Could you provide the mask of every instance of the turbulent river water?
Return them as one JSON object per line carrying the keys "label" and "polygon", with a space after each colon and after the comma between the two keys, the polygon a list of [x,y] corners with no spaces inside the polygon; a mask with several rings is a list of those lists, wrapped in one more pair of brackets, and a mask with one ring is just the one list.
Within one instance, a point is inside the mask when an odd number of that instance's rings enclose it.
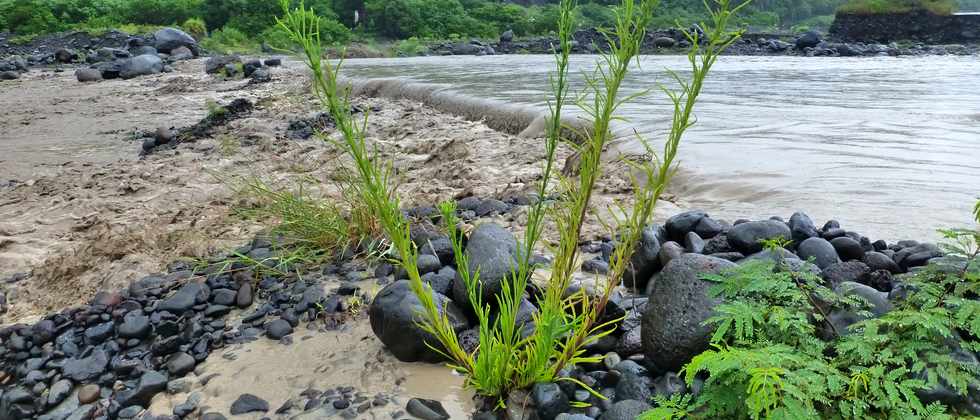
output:
{"label": "turbulent river water", "polygon": [[[795,210],[805,210],[818,222],[835,217],[845,227],[879,239],[936,238],[935,228],[970,225],[970,208],[980,194],[980,57],[855,58],[723,57],[710,75],[697,110],[698,123],[687,136],[680,152],[682,171],[672,188],[685,205],[702,208],[720,217],[745,218],[787,217]],[[552,58],[547,56],[493,56],[489,57],[428,57],[405,59],[367,59],[346,61],[345,74],[360,78],[400,78],[409,81],[440,84],[453,93],[537,106],[544,110]],[[669,125],[670,106],[663,92],[653,90],[621,109],[629,124],[658,148]],[[665,68],[686,74],[686,56],[652,56],[643,58],[624,84],[628,94],[670,83]],[[582,90],[581,73],[592,70],[596,56],[573,56],[573,89]]]}

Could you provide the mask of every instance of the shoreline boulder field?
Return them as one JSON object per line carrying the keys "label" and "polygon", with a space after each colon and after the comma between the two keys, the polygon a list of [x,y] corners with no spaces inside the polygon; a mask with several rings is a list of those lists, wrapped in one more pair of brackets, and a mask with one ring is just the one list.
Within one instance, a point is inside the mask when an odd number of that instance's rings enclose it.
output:
{"label": "shoreline boulder field", "polygon": [[[87,303],[50,314],[32,324],[15,324],[0,329],[0,383],[4,384],[0,402],[0,419],[42,418],[47,419],[135,418],[146,410],[155,396],[183,388],[181,379],[218,349],[262,339],[303,346],[292,338],[299,329],[340,328],[358,317],[350,312],[351,297],[367,302],[371,328],[392,355],[403,362],[439,362],[443,359],[429,347],[434,341],[413,319],[420,307],[402,272],[386,264],[365,264],[342,254],[333,262],[284,276],[243,265],[243,258],[217,255],[201,267],[174,262],[167,272],[140,278],[125,289],[101,292]],[[662,225],[653,225],[633,261],[653,269],[635,277],[633,286],[616,294],[606,312],[622,318],[611,335],[585,348],[588,354],[605,356],[600,364],[578,366],[564,373],[598,391],[606,400],[567,384],[536,384],[523,410],[544,419],[568,418],[627,419],[648,408],[650,397],[699,392],[680,381],[677,370],[706,348],[711,331],[703,324],[720,300],[709,296],[703,275],[721,273],[747,261],[781,259],[794,270],[810,271],[840,293],[857,293],[876,303],[876,316],[886,313],[902,284],[902,276],[944,256],[933,243],[874,241],[831,220],[818,229],[805,213],[796,213],[786,222],[778,218],[730,223],[709,217],[704,211],[689,211],[672,216]],[[465,302],[459,301],[452,249],[447,246],[448,237],[434,232],[419,236],[419,265],[441,308],[451,318],[462,343],[476,333]],[[462,219],[479,227],[471,234],[464,250],[481,273],[508,272],[514,263],[516,237],[493,221],[481,221],[473,210],[459,209]],[[259,237],[234,252],[287,273],[291,270],[282,258],[285,246],[273,238]],[[330,403],[337,418],[356,418],[356,413],[387,406],[391,398],[380,396],[359,400],[349,392],[335,392]],[[273,410],[262,397],[245,393],[230,408],[232,414]],[[606,262],[614,242],[601,240],[583,244],[582,252],[596,262]],[[169,416],[152,418],[194,418],[199,400],[192,395]],[[438,401],[411,400],[408,413],[442,411]],[[756,240],[778,238],[788,245],[777,253],[759,248]],[[862,316],[831,314],[831,319],[841,331]],[[525,328],[534,328],[530,315],[537,310],[531,289],[527,301]],[[479,208],[490,200],[471,197],[464,199],[466,208]],[[520,210],[516,201],[493,212],[497,215]],[[365,293],[365,281],[382,287],[374,296]],[[584,273],[571,288],[585,287],[590,280]],[[276,414],[296,413],[303,407],[283,407]],[[482,293],[486,300],[497,290],[489,285]],[[542,267],[548,266],[546,255],[536,259]],[[575,408],[572,403],[589,403],[588,408]],[[425,214],[422,208],[407,210],[412,214]],[[647,251],[652,246],[660,246],[657,254]],[[310,405],[305,412],[320,412]]]}

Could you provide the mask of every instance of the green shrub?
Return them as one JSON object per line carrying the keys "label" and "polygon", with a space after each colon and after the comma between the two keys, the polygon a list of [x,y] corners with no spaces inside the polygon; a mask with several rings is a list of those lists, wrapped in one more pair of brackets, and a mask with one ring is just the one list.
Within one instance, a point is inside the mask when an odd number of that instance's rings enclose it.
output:
{"label": "green shrub", "polygon": [[516,35],[521,36],[528,35],[531,30],[531,25],[529,13],[527,8],[513,4],[491,3],[486,3],[479,7],[468,11],[469,15],[475,19],[492,27],[494,31],[498,34],[508,30],[513,30]]}
{"label": "green shrub", "polygon": [[[220,28],[228,26],[233,27],[249,35],[257,35],[266,29],[276,24],[275,18],[280,12],[278,1],[273,0],[211,0],[203,3],[201,10],[208,28]],[[337,20],[329,0],[306,0],[305,7],[313,8],[319,15],[329,20]],[[291,0],[291,6],[299,5],[300,0]]]}
{"label": "green shrub", "polygon": [[401,56],[408,57],[422,55],[427,51],[426,45],[416,37],[411,37],[411,38],[397,42],[394,47],[394,51],[397,56]]}
{"label": "green shrub", "polygon": [[185,20],[181,27],[181,28],[196,39],[199,40],[204,39],[207,35],[207,28],[205,23],[203,19],[195,17]]}
{"label": "green shrub", "polygon": [[260,46],[255,37],[251,37],[239,30],[233,27],[226,27],[212,31],[210,36],[199,41],[200,45],[204,48],[208,50],[224,54],[237,53],[245,53],[258,51]]}
{"label": "green shrub", "polygon": [[134,0],[123,3],[121,20],[125,22],[132,23],[154,25],[175,25],[199,15],[203,0]]}
{"label": "green shrub", "polygon": [[791,27],[791,31],[795,33],[800,33],[812,30],[827,30],[832,25],[835,18],[834,15],[823,15],[819,16],[815,16],[805,20]]}
{"label": "green shrub", "polygon": [[904,13],[923,11],[938,15],[951,15],[957,8],[957,4],[955,0],[850,0],[838,9],[839,13],[868,15],[873,14]]}
{"label": "green shrub", "polygon": [[365,6],[367,10],[369,27],[379,34],[397,39],[405,39],[413,36],[421,38],[450,38],[454,35],[458,36],[494,36],[494,30],[487,24],[470,17],[458,0],[365,0]]}
{"label": "green shrub", "polygon": [[[980,367],[974,357],[962,357],[980,350],[980,303],[977,299],[980,283],[980,230],[959,229],[942,232],[951,243],[945,244],[945,260],[902,279],[905,297],[891,300],[895,308],[877,317],[854,308],[867,302],[853,297],[845,298],[823,286],[820,279],[810,273],[794,273],[779,262],[748,264],[730,273],[706,278],[719,283],[710,291],[725,301],[705,324],[713,326],[712,347],[694,358],[681,372],[688,385],[701,375],[708,376],[698,397],[682,396],[658,399],[658,407],[644,415],[643,420],[692,418],[815,419],[953,419],[958,408],[945,406],[946,401],[921,401],[922,392],[944,387],[962,396],[980,384]],[[841,331],[830,322],[827,315],[836,307],[865,317]],[[980,202],[974,214],[980,224]]]}
{"label": "green shrub", "polygon": [[609,28],[614,25],[616,16],[613,8],[608,6],[592,3],[585,3],[580,5],[576,10],[578,18],[577,23],[578,28]]}
{"label": "green shrub", "polygon": [[55,17],[50,8],[46,4],[37,2],[30,0],[13,0],[0,5],[0,16],[3,16],[5,30],[18,34],[37,34],[57,31],[63,29],[64,25]]}
{"label": "green shrub", "polygon": [[553,5],[542,5],[544,6],[533,7],[529,9],[529,18],[528,16],[529,32],[532,34],[547,34],[554,31],[557,26],[559,15],[559,10],[557,6]]}

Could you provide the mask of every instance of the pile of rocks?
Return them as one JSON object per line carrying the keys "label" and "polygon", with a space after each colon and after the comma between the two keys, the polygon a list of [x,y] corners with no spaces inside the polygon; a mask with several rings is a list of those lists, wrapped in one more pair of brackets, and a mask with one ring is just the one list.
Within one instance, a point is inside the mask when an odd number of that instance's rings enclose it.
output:
{"label": "pile of rocks", "polygon": [[234,120],[242,118],[250,113],[254,106],[252,102],[243,98],[236,98],[226,105],[219,105],[209,111],[209,114],[193,125],[176,129],[165,127],[159,127],[154,131],[144,133],[140,154],[145,156],[162,147],[175,147],[182,142],[192,142],[202,138],[211,137],[217,128],[224,126]]}
{"label": "pile of rocks", "polygon": [[[700,381],[689,389],[676,373],[694,356],[707,349],[711,330],[702,324],[721,302],[708,294],[709,282],[702,279],[704,274],[721,272],[752,261],[780,259],[785,269],[811,273],[841,294],[862,296],[873,305],[871,313],[879,316],[892,308],[891,301],[902,296],[901,276],[943,256],[937,245],[912,241],[886,243],[843,228],[833,219],[818,228],[808,215],[798,211],[787,222],[777,216],[767,220],[724,222],[698,210],[672,216],[663,226],[651,225],[645,230],[621,289],[615,292],[604,316],[607,320],[623,317],[614,332],[587,346],[586,355],[604,356],[602,363],[581,365],[562,373],[598,390],[606,399],[596,397],[569,382],[536,384],[527,395],[512,395],[508,410],[522,409],[544,419],[631,419],[648,408],[653,395],[668,396],[678,393],[699,393]],[[464,286],[454,266],[453,250],[446,236],[424,234],[415,239],[421,253],[417,261],[423,280],[431,286],[433,299],[450,322],[464,348],[473,351],[480,336]],[[422,307],[406,280],[398,280],[380,291],[369,310],[373,332],[399,360],[436,362],[443,359],[424,344],[437,342],[414,322]],[[468,238],[465,251],[472,269],[479,269],[483,300],[490,301],[500,290],[500,285],[517,261],[518,241],[510,232],[494,223],[479,225]],[[570,290],[595,290],[595,274],[605,274],[616,243],[610,239],[583,244],[583,254],[596,256],[582,265],[588,275],[575,275]],[[526,335],[534,329],[533,316],[540,284],[528,288],[517,322]],[[828,317],[839,332],[862,319],[858,314],[836,311]],[[786,242],[786,247],[777,251],[764,250],[761,241],[776,238]],[[474,200],[459,207],[471,210],[483,200]],[[483,412],[479,418],[492,419],[503,413]],[[547,259],[537,259],[539,264],[548,265]]]}
{"label": "pile of rocks", "polygon": [[[154,33],[149,39],[134,37],[129,39],[125,49],[105,47],[89,52],[83,61],[90,66],[77,69],[75,75],[80,82],[89,82],[117,78],[128,79],[144,75],[154,74],[169,70],[168,63],[194,58],[199,54],[199,48],[195,39],[188,34],[176,28],[163,28]],[[72,50],[62,49],[55,53],[60,63],[71,63],[79,61],[79,54]]]}
{"label": "pile of rocks", "polygon": [[[178,379],[189,373],[215,349],[231,344],[255,340],[264,335],[270,339],[291,342],[290,334],[300,322],[308,322],[307,330],[336,328],[348,319],[348,298],[360,292],[357,285],[342,283],[336,293],[327,291],[326,282],[336,281],[337,273],[346,272],[345,278],[367,279],[371,274],[364,267],[352,262],[315,268],[301,276],[279,259],[276,242],[260,237],[235,252],[276,269],[258,271],[244,265],[239,257],[216,256],[203,268],[181,263],[172,264],[168,273],[149,276],[135,281],[125,290],[100,293],[86,304],[49,315],[33,325],[16,324],[0,329],[0,382],[3,386],[0,402],[0,419],[84,419],[133,418],[141,414],[156,394],[166,391],[176,393],[187,387]],[[187,402],[176,407],[171,418],[187,418],[197,411],[199,398],[193,396]]]}
{"label": "pile of rocks", "polygon": [[250,78],[252,83],[264,83],[272,80],[269,68],[280,66],[282,63],[280,58],[271,58],[263,60],[255,59],[251,59],[243,61],[241,57],[237,55],[220,55],[211,57],[205,62],[205,72],[208,74],[214,74],[223,76],[227,78],[234,78],[239,77]]}

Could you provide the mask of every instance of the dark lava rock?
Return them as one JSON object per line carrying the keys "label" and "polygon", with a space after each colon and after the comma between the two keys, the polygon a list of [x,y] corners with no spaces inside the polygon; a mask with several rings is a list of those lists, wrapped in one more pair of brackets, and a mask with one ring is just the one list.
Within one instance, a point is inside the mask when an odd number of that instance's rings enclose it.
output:
{"label": "dark lava rock", "polygon": [[180,288],[176,293],[160,302],[157,307],[157,311],[165,311],[179,315],[189,310],[196,304],[202,303],[208,300],[210,292],[205,284],[194,282],[189,282]]}
{"label": "dark lava rock", "polygon": [[819,236],[819,234],[811,218],[803,212],[796,212],[791,216],[788,224],[790,228],[792,238],[796,243],[800,243],[806,240],[806,239]]}
{"label": "dark lava rock", "polygon": [[796,39],[795,43],[796,49],[801,50],[805,48],[812,48],[818,46],[821,42],[821,37],[819,32],[814,31],[810,31],[805,33]]}
{"label": "dark lava rock", "polygon": [[95,349],[87,357],[80,359],[69,359],[62,367],[62,373],[67,377],[77,382],[90,382],[102,375],[109,363],[109,358],[105,351],[101,349]]}
{"label": "dark lava rock", "polygon": [[420,247],[420,254],[426,254],[438,256],[440,262],[444,265],[454,264],[454,253],[451,241],[447,236],[427,239]]}
{"label": "dark lava rock", "polygon": [[75,72],[76,79],[80,82],[92,82],[99,81],[103,80],[102,72],[100,70],[92,68],[78,68]]}
{"label": "dark lava rock", "polygon": [[609,267],[608,263],[600,259],[591,259],[586,261],[582,265],[581,270],[586,273],[603,274],[608,273]]}
{"label": "dark lava rock", "polygon": [[[880,316],[891,310],[893,306],[888,299],[888,294],[858,283],[848,282],[844,282],[836,287],[836,291],[846,296],[859,296],[868,302],[871,307],[869,311],[875,316]],[[849,326],[866,319],[866,317],[859,314],[855,311],[840,309],[834,309],[828,316],[828,321],[834,326],[833,330],[842,335],[849,334]],[[829,332],[825,330],[825,336],[830,337]]]}
{"label": "dark lava rock", "polygon": [[872,251],[866,253],[862,261],[873,271],[880,270],[885,270],[893,274],[901,273],[901,270],[897,263],[891,258],[886,255],[879,252]]}
{"label": "dark lava rock", "polygon": [[71,393],[73,386],[72,382],[67,379],[61,379],[53,384],[49,389],[47,402],[50,407],[56,405],[65,399]]}
{"label": "dark lava rock", "polygon": [[835,287],[843,282],[852,282],[863,283],[867,281],[867,276],[870,274],[871,270],[867,265],[859,261],[848,261],[829,266],[823,270],[823,277],[830,285]]}
{"label": "dark lava rock", "polygon": [[643,401],[633,400],[624,400],[615,403],[599,417],[599,420],[635,420],[642,414],[651,408],[649,404]]}
{"label": "dark lava rock", "polygon": [[252,286],[250,282],[243,282],[240,286],[237,292],[236,299],[236,303],[239,308],[245,308],[251,305],[253,300],[252,291]]}
{"label": "dark lava rock", "polygon": [[158,30],[154,34],[154,46],[159,52],[166,53],[170,53],[171,51],[180,47],[186,47],[190,49],[196,48],[197,44],[193,37],[185,32],[175,28],[169,27]]}
{"label": "dark lava rock", "polygon": [[127,407],[133,405],[148,406],[153,397],[158,393],[166,389],[167,379],[165,375],[155,371],[146,371],[141,376],[135,388],[118,393],[116,399],[122,407]]}
{"label": "dark lava rock", "polygon": [[923,243],[901,249],[895,254],[894,259],[901,269],[905,271],[912,268],[926,265],[930,259],[943,256],[942,252],[936,245],[929,243]]}
{"label": "dark lava rock", "polygon": [[774,238],[781,238],[787,240],[791,240],[791,232],[789,227],[785,223],[774,220],[765,220],[742,223],[735,226],[728,232],[727,237],[730,244],[738,251],[749,254],[761,251],[763,247],[762,241]]}
{"label": "dark lava rock", "polygon": [[[433,362],[441,361],[441,356],[427,347],[426,343],[437,343],[436,339],[419,328],[416,317],[423,309],[417,297],[411,289],[410,283],[405,279],[388,285],[377,294],[369,309],[369,313],[372,330],[391,352],[400,360],[406,362],[424,361]],[[446,296],[433,292],[433,299],[436,304],[448,317],[457,333],[464,330],[468,327],[464,313]]]}
{"label": "dark lava rock", "polygon": [[172,354],[166,364],[166,367],[171,376],[176,377],[180,377],[192,371],[196,364],[196,360],[190,355],[183,352]]}
{"label": "dark lava rock", "polygon": [[710,239],[720,234],[725,230],[725,226],[720,222],[708,217],[703,217],[694,228],[694,233],[697,233],[702,239]]}
{"label": "dark lava rock", "polygon": [[268,402],[252,394],[241,394],[238,398],[232,405],[229,412],[233,415],[239,415],[252,412],[266,412],[269,410],[269,406]]}
{"label": "dark lava rock", "polygon": [[58,333],[54,320],[47,319],[39,322],[30,328],[34,344],[42,344],[52,341]]}
{"label": "dark lava rock", "polygon": [[686,252],[685,247],[674,241],[668,241],[662,244],[658,258],[661,266],[665,266],[672,260],[684,254]]}
{"label": "dark lava rock", "polygon": [[16,71],[4,71],[0,72],[0,80],[15,80],[19,78],[20,77],[20,73]]}
{"label": "dark lava rock", "polygon": [[87,342],[91,344],[97,344],[102,342],[112,336],[114,328],[114,323],[110,321],[96,325],[85,330],[84,334]]}
{"label": "dark lava rock", "polygon": [[438,271],[442,266],[440,259],[435,255],[426,254],[422,254],[418,256],[417,263],[417,267],[420,274],[424,274]]}
{"label": "dark lava rock", "polygon": [[702,219],[709,216],[702,210],[694,210],[681,213],[671,217],[666,221],[665,226],[667,238],[677,241],[683,241],[684,236],[689,232],[693,231]]}
{"label": "dark lava rock", "polygon": [[846,236],[842,237],[834,238],[831,242],[837,253],[843,261],[860,260],[864,257],[865,251],[858,241]]}
{"label": "dark lava rock", "polygon": [[703,253],[705,242],[697,233],[693,232],[689,232],[685,237],[684,246],[688,252],[693,253]]}
{"label": "dark lava rock", "polygon": [[237,291],[228,289],[216,289],[212,291],[211,301],[218,305],[230,306],[235,304],[237,296]]}
{"label": "dark lava rock", "polygon": [[446,420],[450,419],[448,412],[444,409],[439,401],[416,398],[411,398],[406,407],[406,411],[417,418],[424,420]]}
{"label": "dark lava rock", "polygon": [[705,254],[711,254],[732,252],[736,251],[731,247],[726,234],[719,234],[706,242],[703,252]]}
{"label": "dark lava rock", "polygon": [[509,206],[505,203],[496,199],[486,199],[481,202],[479,206],[475,210],[476,214],[481,217],[499,214],[507,212],[509,210]]}
{"label": "dark lava rock", "polygon": [[422,276],[422,280],[430,285],[435,292],[445,295],[452,294],[452,284],[456,275],[456,271],[451,267],[442,267],[438,272],[428,273]]}
{"label": "dark lava rock", "polygon": [[236,55],[225,55],[223,56],[213,56],[208,59],[205,64],[205,70],[207,74],[213,74],[218,73],[225,69],[226,66],[230,64],[241,64],[241,58]]}
{"label": "dark lava rock", "polygon": [[262,67],[262,62],[256,59],[252,59],[245,62],[243,66],[243,72],[245,77],[251,76],[254,72]]}
{"label": "dark lava rock", "polygon": [[650,378],[644,375],[638,375],[631,372],[624,372],[616,385],[616,390],[615,397],[616,401],[630,400],[647,401],[652,397],[650,386]]}
{"label": "dark lava rock", "polygon": [[119,419],[126,419],[135,418],[139,413],[143,411],[143,407],[139,406],[130,406],[120,410],[117,415]]}
{"label": "dark lava rock", "polygon": [[548,382],[549,383],[536,383],[532,388],[531,393],[538,415],[544,420],[552,420],[560,414],[566,412],[570,409],[568,397],[557,384]]}
{"label": "dark lava rock", "polygon": [[653,382],[653,394],[657,396],[668,398],[673,395],[678,394],[682,394],[687,390],[684,381],[679,377],[677,373],[671,372],[667,372],[667,373],[657,378]]}
{"label": "dark lava rock", "polygon": [[281,59],[277,58],[272,58],[264,60],[264,65],[267,66],[271,67],[280,66],[282,63]]}
{"label": "dark lava rock", "polygon": [[[511,232],[494,223],[483,223],[470,236],[465,252],[469,260],[470,275],[472,276],[479,272],[479,277],[482,288],[481,294],[484,302],[492,302],[501,291],[501,282],[505,277],[510,276],[517,263],[517,257],[519,252],[517,240]],[[453,286],[453,296],[457,302],[469,302],[466,284],[458,274]]]}
{"label": "dark lava rock", "polygon": [[656,272],[660,268],[659,255],[661,248],[660,227],[656,225],[649,225],[642,231],[640,241],[635,250],[631,258],[630,263],[623,275],[623,283],[625,287],[635,290],[644,290],[649,280]]}
{"label": "dark lava rock", "polygon": [[841,262],[835,249],[831,242],[819,237],[812,237],[803,241],[798,248],[798,254],[801,259],[808,260],[812,259],[814,264],[822,269]]}
{"label": "dark lava rock", "polygon": [[125,315],[122,323],[117,326],[117,334],[123,338],[134,338],[141,339],[146,337],[151,330],[150,320],[148,316],[143,315],[141,311],[131,311]]}
{"label": "dark lava rock", "polygon": [[292,333],[293,331],[292,325],[287,321],[283,319],[279,319],[266,323],[265,326],[266,333],[269,338],[277,340],[282,338]]}
{"label": "dark lava rock", "polygon": [[649,299],[642,317],[641,335],[646,359],[660,368],[675,371],[679,369],[693,357],[708,348],[711,329],[701,324],[714,314],[714,307],[721,303],[720,299],[709,297],[708,290],[714,283],[701,279],[704,274],[716,274],[736,266],[733,262],[699,254],[685,254],[673,260],[657,275],[649,294]]}
{"label": "dark lava rock", "polygon": [[146,54],[138,56],[125,60],[118,76],[123,79],[129,79],[140,76],[155,74],[162,72],[164,66],[162,61],[159,56]]}

